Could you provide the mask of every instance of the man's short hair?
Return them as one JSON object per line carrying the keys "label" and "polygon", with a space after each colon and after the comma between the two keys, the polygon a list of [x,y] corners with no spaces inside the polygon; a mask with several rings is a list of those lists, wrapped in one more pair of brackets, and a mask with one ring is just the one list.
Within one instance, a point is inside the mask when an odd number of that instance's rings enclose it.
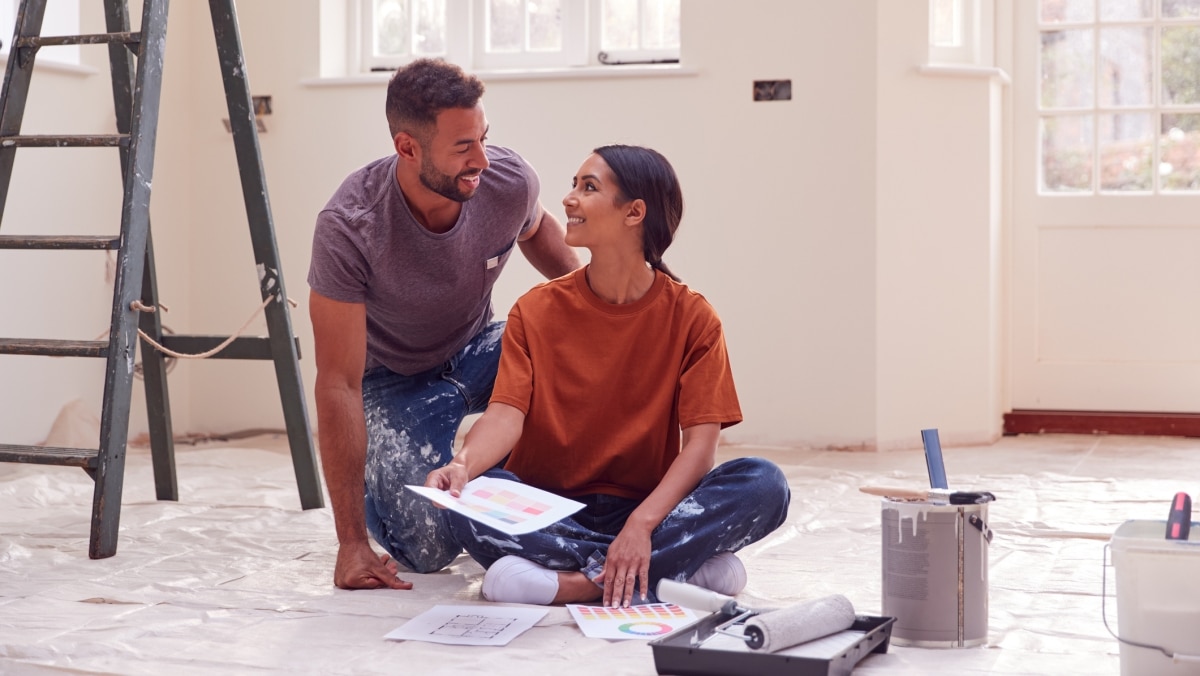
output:
{"label": "man's short hair", "polygon": [[484,91],[484,84],[473,75],[467,74],[458,66],[439,59],[418,59],[399,69],[389,81],[386,102],[386,114],[392,138],[402,131],[412,134],[423,144],[427,141],[441,111],[452,108],[472,108],[477,104]]}

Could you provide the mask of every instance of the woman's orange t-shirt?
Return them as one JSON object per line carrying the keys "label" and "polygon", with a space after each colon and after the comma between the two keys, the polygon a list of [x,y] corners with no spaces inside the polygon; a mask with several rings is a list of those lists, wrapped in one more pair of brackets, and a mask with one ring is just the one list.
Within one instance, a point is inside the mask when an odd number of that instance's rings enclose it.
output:
{"label": "woman's orange t-shirt", "polygon": [[520,298],[509,314],[492,401],[513,406],[526,414],[522,435],[505,466],[528,484],[566,496],[600,493],[642,500],[656,488],[680,450],[680,430],[701,423],[718,423],[724,428],[742,420],[720,321],[714,309],[701,295],[659,272],[649,292],[635,303],[614,306],[597,297],[588,286],[584,268],[569,275],[539,285]]}

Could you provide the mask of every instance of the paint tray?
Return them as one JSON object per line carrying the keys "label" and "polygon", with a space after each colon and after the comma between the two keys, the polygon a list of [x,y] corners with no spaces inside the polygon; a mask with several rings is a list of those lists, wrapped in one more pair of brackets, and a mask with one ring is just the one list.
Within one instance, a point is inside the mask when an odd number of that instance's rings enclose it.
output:
{"label": "paint tray", "polygon": [[719,613],[713,613],[664,637],[650,642],[658,674],[678,676],[748,676],[769,675],[792,676],[845,676],[850,674],[861,660],[871,653],[887,653],[895,617],[859,616],[847,632],[864,632],[851,645],[844,645],[831,656],[804,656],[788,654],[811,644],[774,653],[756,651],[737,645],[739,639],[716,634],[716,628],[729,620],[729,616]]}

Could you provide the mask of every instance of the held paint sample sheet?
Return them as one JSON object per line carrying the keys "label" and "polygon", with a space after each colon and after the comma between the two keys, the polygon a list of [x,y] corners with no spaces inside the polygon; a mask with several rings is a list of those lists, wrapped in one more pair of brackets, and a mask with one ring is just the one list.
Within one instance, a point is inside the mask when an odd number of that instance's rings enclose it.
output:
{"label": "held paint sample sheet", "polygon": [[523,534],[538,530],[569,516],[582,508],[583,504],[524,484],[502,479],[479,477],[467,483],[460,497],[456,498],[443,491],[422,486],[408,485],[407,488],[447,508],[509,534]]}
{"label": "held paint sample sheet", "polygon": [[508,644],[515,637],[533,626],[547,614],[548,610],[543,608],[522,608],[491,606],[456,606],[438,605],[416,616],[400,627],[385,635],[384,639],[403,640],[415,640],[456,645],[502,646]]}
{"label": "held paint sample sheet", "polygon": [[652,639],[665,635],[697,620],[698,616],[692,610],[668,603],[659,603],[619,608],[568,604],[568,608],[584,635],[590,638],[619,639]]}

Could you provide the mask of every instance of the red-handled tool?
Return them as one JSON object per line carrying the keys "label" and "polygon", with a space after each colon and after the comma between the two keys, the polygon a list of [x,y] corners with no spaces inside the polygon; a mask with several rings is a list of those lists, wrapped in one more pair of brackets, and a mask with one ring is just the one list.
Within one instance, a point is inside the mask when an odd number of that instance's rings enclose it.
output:
{"label": "red-handled tool", "polygon": [[1166,528],[1166,540],[1188,540],[1190,531],[1191,519],[1191,500],[1188,494],[1180,492],[1174,496]]}

